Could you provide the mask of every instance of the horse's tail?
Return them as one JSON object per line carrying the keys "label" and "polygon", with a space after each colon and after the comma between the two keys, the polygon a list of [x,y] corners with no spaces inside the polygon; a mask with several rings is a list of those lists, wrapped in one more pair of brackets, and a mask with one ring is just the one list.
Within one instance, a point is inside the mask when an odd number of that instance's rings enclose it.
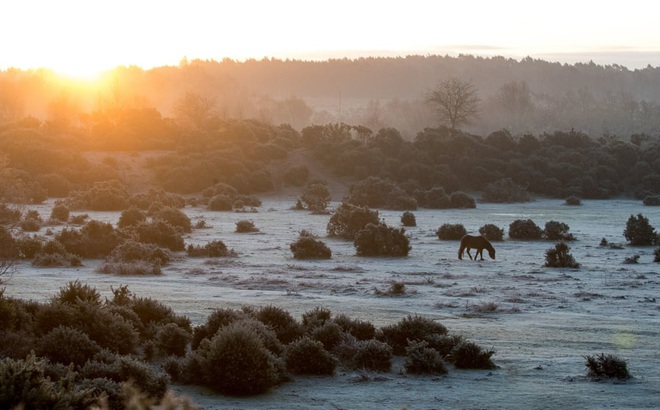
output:
{"label": "horse's tail", "polygon": [[458,252],[458,259],[460,260],[464,259],[462,257],[464,252],[465,246],[466,248],[466,242],[464,237],[461,241],[460,246]]}

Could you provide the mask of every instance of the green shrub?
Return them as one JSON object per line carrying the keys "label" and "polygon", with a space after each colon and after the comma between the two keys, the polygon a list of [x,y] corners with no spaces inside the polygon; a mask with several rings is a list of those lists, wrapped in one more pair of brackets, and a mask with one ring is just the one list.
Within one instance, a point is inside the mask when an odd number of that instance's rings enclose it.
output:
{"label": "green shrub", "polygon": [[463,236],[467,234],[465,227],[461,224],[452,224],[444,223],[436,232],[438,238],[442,240],[460,240]]}
{"label": "green shrub", "polygon": [[81,266],[80,260],[73,256],[68,254],[49,254],[42,252],[37,252],[34,256],[30,264],[35,267],[74,267]]}
{"label": "green shrub", "polygon": [[196,349],[201,345],[202,340],[206,339],[210,340],[217,332],[221,328],[229,325],[244,318],[245,318],[245,313],[235,310],[222,308],[224,309],[215,309],[208,317],[205,323],[194,328],[192,343],[192,349]]}
{"label": "green shrub", "polygon": [[169,263],[172,257],[170,252],[166,249],[161,248],[157,245],[152,243],[145,243],[128,240],[117,246],[111,253],[108,258],[109,261],[117,263],[117,262],[124,263],[144,262],[157,265],[165,265]]}
{"label": "green shrub", "polygon": [[366,179],[358,182],[352,185],[349,191],[349,195],[345,202],[358,206],[364,206],[372,208],[381,208],[397,210],[413,210],[417,209],[417,201],[411,197],[393,181],[388,179],[382,179],[379,177],[371,176]]}
{"label": "green shrub", "polygon": [[660,247],[659,247],[654,250],[654,262],[660,262]]}
{"label": "green shrub", "polygon": [[436,335],[447,335],[447,327],[430,319],[416,315],[414,316],[408,315],[407,317],[394,324],[386,326],[381,329],[383,338],[385,342],[392,346],[395,354],[399,355],[404,353],[409,340],[423,341]]}
{"label": "green shrub", "polygon": [[125,276],[158,276],[162,275],[162,270],[160,265],[155,263],[143,261],[135,261],[131,262],[106,262],[96,269],[99,273],[120,275]]}
{"label": "green shrub", "polygon": [[119,234],[110,223],[92,220],[87,223],[79,230],[65,228],[54,237],[63,244],[67,252],[86,258],[98,258],[108,256],[112,251],[122,240]]}
{"label": "green shrub", "polygon": [[582,205],[582,201],[579,197],[575,196],[569,196],[569,197],[565,199],[565,204],[571,206],[578,206]]}
{"label": "green shrub", "polygon": [[305,311],[302,316],[302,324],[304,329],[308,332],[310,332],[317,328],[322,326],[328,322],[332,319],[332,312],[327,308],[318,306],[313,309],[308,311]]}
{"label": "green shrub", "polygon": [[375,224],[379,224],[379,215],[377,211],[370,210],[369,208],[356,206],[348,203],[342,203],[331,217],[327,225],[327,232],[330,237],[339,237],[348,240],[354,240],[358,232],[370,223]]}
{"label": "green shrub", "polygon": [[225,326],[213,337],[208,346],[208,351],[204,352],[204,357],[200,364],[206,382],[209,386],[224,394],[250,395],[264,393],[277,383],[278,378],[276,360],[272,353],[265,348],[263,343],[255,331],[246,326]]}
{"label": "green shrub", "polygon": [[546,250],[545,255],[546,261],[545,266],[555,268],[579,268],[580,265],[576,262],[573,256],[569,252],[570,248],[563,242],[559,242],[554,246],[556,247]]}
{"label": "green shrub", "polygon": [[188,257],[206,257],[210,258],[221,257],[233,257],[237,256],[236,252],[227,248],[223,241],[219,240],[214,240],[202,246],[189,244],[186,250]]}
{"label": "green shrub", "polygon": [[169,323],[159,328],[156,334],[156,346],[159,352],[164,355],[172,355],[180,357],[184,356],[188,345],[192,337],[190,332],[180,327],[174,323]]}
{"label": "green shrub", "polygon": [[140,242],[147,243],[151,243],[168,249],[172,251],[183,251],[185,247],[181,233],[174,227],[162,220],[156,220],[158,221],[140,223],[134,228]]}
{"label": "green shrub", "polygon": [[37,232],[41,228],[42,222],[39,218],[30,217],[26,217],[20,222],[20,226],[23,231],[26,232]]}
{"label": "green shrub", "polygon": [[648,195],[650,196],[646,196],[643,200],[643,204],[646,206],[660,206],[660,195]]}
{"label": "green shrub", "polygon": [[358,232],[354,240],[354,245],[358,256],[383,256],[402,257],[407,256],[411,248],[410,242],[403,228],[399,229],[387,226],[384,222],[377,224],[369,224],[364,228]]}
{"label": "green shrub", "polygon": [[451,194],[449,198],[449,207],[452,208],[464,209],[471,208],[476,208],[476,202],[474,198],[461,191],[456,191]]}
{"label": "green shrub", "polygon": [[270,305],[261,307],[254,313],[254,317],[261,322],[271,327],[282,344],[287,344],[297,339],[303,335],[303,329],[300,323],[293,318],[290,313],[278,307]]}
{"label": "green shrub", "polygon": [[464,341],[455,347],[451,354],[452,363],[459,369],[494,369],[495,365],[490,357],[495,353],[492,349],[487,351],[475,343],[470,341]]}
{"label": "green shrub", "polygon": [[450,199],[443,187],[435,187],[425,192],[420,192],[420,196],[422,199],[422,205],[427,208],[432,209],[448,209],[450,206]]}
{"label": "green shrub", "polygon": [[147,218],[146,214],[140,209],[134,206],[126,210],[122,211],[117,224],[118,228],[125,228],[138,225],[143,222],[146,222]]}
{"label": "green shrub", "polygon": [[26,259],[32,259],[37,253],[41,251],[42,247],[42,240],[37,236],[24,236],[16,239],[16,244],[19,253],[19,257]]}
{"label": "green shrub", "polygon": [[53,297],[53,302],[65,304],[72,306],[86,305],[89,304],[96,306],[101,306],[101,299],[100,294],[96,288],[90,285],[81,283],[78,279],[67,283],[65,286],[60,288],[58,294]]}
{"label": "green shrub", "polygon": [[233,211],[233,201],[231,197],[227,195],[221,194],[215,196],[210,199],[207,206],[209,210],[214,211]]}
{"label": "green shrub", "polygon": [[574,236],[568,232],[570,229],[568,225],[564,223],[555,221],[549,221],[545,223],[545,228],[543,232],[543,237],[546,239],[556,241],[570,241],[575,240]]}
{"label": "green shrub", "polygon": [[324,348],[322,343],[311,339],[306,336],[293,342],[286,346],[284,354],[284,359],[287,370],[294,374],[321,375],[331,375],[334,373],[337,363],[336,359],[327,351]]}
{"label": "green shrub", "polygon": [[415,215],[411,212],[410,211],[406,211],[402,214],[401,219],[401,221],[402,225],[408,227],[412,227],[416,226],[416,219]]}
{"label": "green shrub", "polygon": [[308,210],[319,213],[324,212],[330,201],[331,195],[327,185],[321,182],[311,182],[305,189],[300,199],[305,205]]}
{"label": "green shrub", "polygon": [[634,246],[649,246],[658,243],[658,237],[655,231],[655,228],[651,226],[648,219],[640,213],[636,216],[631,215],[627,222],[624,232],[624,237]]}
{"label": "green shrub", "polygon": [[487,224],[479,228],[479,233],[485,238],[490,241],[502,241],[504,236],[504,230],[493,224]]}
{"label": "green shrub", "polygon": [[129,195],[124,184],[117,180],[95,182],[93,186],[85,191],[79,191],[73,192],[67,202],[71,209],[86,209],[100,211],[119,211],[125,209],[128,205],[128,201]]}
{"label": "green shrub", "polygon": [[310,333],[311,338],[321,342],[326,350],[330,351],[340,343],[342,339],[343,332],[339,324],[333,321],[327,321],[322,325],[313,329]]}
{"label": "green shrub", "polygon": [[629,372],[626,361],[613,355],[601,353],[601,354],[593,356],[585,356],[585,365],[587,368],[589,377],[598,379],[603,378],[610,378],[622,380],[626,380],[632,377]]}
{"label": "green shrub", "polygon": [[171,308],[165,305],[161,302],[147,297],[134,297],[131,302],[130,307],[137,315],[144,328],[147,329],[152,325],[164,325],[168,323],[175,323],[187,331],[193,331],[188,317],[176,315]]}
{"label": "green shrub", "polygon": [[61,204],[55,204],[51,211],[50,219],[55,221],[64,222],[68,221],[70,212],[68,208],[65,205]]}
{"label": "green shrub", "polygon": [[124,356],[119,359],[120,374],[122,381],[130,381],[143,393],[149,398],[152,398],[158,401],[165,395],[170,380],[167,374],[145,363],[134,358]]}
{"label": "green shrub", "polygon": [[390,371],[392,363],[393,351],[391,347],[386,343],[375,340],[365,340],[358,343],[356,352],[352,359],[353,365],[358,368],[371,371],[384,372]]}
{"label": "green shrub", "polygon": [[151,216],[155,220],[161,220],[174,227],[181,230],[183,232],[188,233],[192,231],[192,226],[190,218],[182,211],[180,209],[173,207],[166,206],[161,208]]}
{"label": "green shrub", "polygon": [[259,232],[259,230],[255,225],[253,221],[247,220],[241,220],[235,223],[236,227],[235,232],[240,233],[244,233]]}
{"label": "green shrub", "polygon": [[344,332],[348,333],[360,341],[372,339],[376,336],[376,327],[370,322],[357,319],[353,319],[344,314],[340,314],[333,319],[337,323],[338,323]]}
{"label": "green shrub", "polygon": [[290,249],[293,254],[295,259],[330,259],[332,254],[330,250],[325,243],[319,240],[313,235],[308,232],[303,230],[301,231],[298,239],[294,243],[290,244]]}
{"label": "green shrub", "polygon": [[88,335],[74,328],[60,326],[55,328],[41,338],[38,343],[36,351],[39,356],[47,357],[51,362],[60,363],[67,365],[71,363],[75,366],[82,366],[85,362],[93,357],[97,353],[101,351],[101,347],[95,342],[91,340]]}
{"label": "green shrub", "polygon": [[445,374],[447,371],[443,360],[439,352],[432,348],[428,347],[428,342],[422,340],[422,341],[411,340],[405,349],[406,355],[404,366],[407,373],[416,374]]}
{"label": "green shrub", "polygon": [[542,238],[543,232],[531,219],[523,220],[518,219],[511,223],[509,227],[509,236],[511,239],[526,240],[537,240]]}
{"label": "green shrub", "polygon": [[130,197],[129,200],[130,205],[141,210],[148,210],[152,205],[157,203],[165,207],[182,208],[184,207],[186,202],[184,197],[180,195],[168,192],[162,189],[158,189],[150,188],[148,191],[135,194]]}

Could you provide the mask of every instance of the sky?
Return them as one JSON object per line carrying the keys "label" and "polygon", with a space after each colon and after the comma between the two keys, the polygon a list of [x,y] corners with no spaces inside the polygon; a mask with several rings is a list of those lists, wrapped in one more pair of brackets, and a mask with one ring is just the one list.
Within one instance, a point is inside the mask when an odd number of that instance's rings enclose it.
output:
{"label": "sky", "polygon": [[503,0],[401,0],[397,1],[347,0],[184,0],[4,0],[0,5],[0,71],[12,67],[25,69],[45,67],[63,74],[86,76],[121,65],[137,65],[146,69],[166,65],[178,65],[182,59],[260,59],[266,57],[285,59],[319,59],[368,56],[445,55],[471,54],[481,56],[503,56],[518,59],[526,57],[569,63],[593,61],[598,64],[620,64],[631,69],[660,66],[660,32],[657,28],[657,17],[660,13],[660,0],[630,0],[623,2],[581,0],[544,2]]}

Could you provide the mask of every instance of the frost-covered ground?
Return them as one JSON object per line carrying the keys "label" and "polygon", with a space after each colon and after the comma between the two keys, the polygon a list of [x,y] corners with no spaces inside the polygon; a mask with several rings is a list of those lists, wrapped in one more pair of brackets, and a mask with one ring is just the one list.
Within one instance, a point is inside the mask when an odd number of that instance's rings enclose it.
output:
{"label": "frost-covered ground", "polygon": [[[135,294],[156,298],[199,325],[214,308],[272,304],[286,309],[296,316],[319,305],[382,326],[414,313],[438,320],[454,334],[460,334],[496,352],[493,358],[499,368],[491,371],[462,371],[451,368],[445,377],[405,376],[398,361],[391,373],[381,374],[340,371],[333,377],[300,377],[261,396],[246,398],[226,397],[188,386],[173,386],[176,391],[189,396],[202,408],[375,409],[487,408],[492,409],[569,408],[656,408],[660,403],[660,288],[660,264],[653,262],[653,247],[615,249],[598,245],[603,237],[611,243],[625,244],[623,233],[629,215],[643,213],[654,227],[660,228],[660,207],[644,207],[639,200],[585,201],[583,206],[570,207],[555,199],[514,205],[480,204],[473,210],[416,210],[417,227],[406,229],[413,248],[408,258],[357,258],[352,243],[324,237],[329,216],[290,210],[295,198],[267,198],[258,213],[212,213],[200,208],[183,209],[195,221],[202,216],[210,227],[194,231],[185,242],[201,244],[218,238],[239,254],[237,258],[210,260],[181,258],[165,268],[163,277],[117,277],[93,272],[98,262],[87,261],[81,269],[35,269],[23,264],[7,285],[7,296],[46,300],[68,281],[77,279],[95,286],[107,297],[111,287],[126,283]],[[506,229],[515,219],[531,219],[541,227],[551,220],[567,223],[577,240],[569,244],[580,269],[544,269],[545,251],[555,245],[548,241],[496,241],[497,260],[457,260],[458,241],[440,241],[434,232],[444,223],[462,223],[471,234],[488,222]],[[602,353],[614,354],[626,360],[634,379],[625,383],[595,382],[587,379],[583,356]],[[303,228],[316,234],[332,249],[333,258],[325,261],[295,261],[288,247]],[[249,234],[234,233],[236,221],[250,218],[262,232]],[[405,283],[407,294],[398,297],[378,295],[394,281]],[[381,211],[380,216],[390,225],[399,226],[401,212]],[[90,213],[91,218],[116,222],[117,213]],[[624,258],[639,255],[639,264],[623,264]],[[48,204],[39,210],[45,218],[51,213]]]}

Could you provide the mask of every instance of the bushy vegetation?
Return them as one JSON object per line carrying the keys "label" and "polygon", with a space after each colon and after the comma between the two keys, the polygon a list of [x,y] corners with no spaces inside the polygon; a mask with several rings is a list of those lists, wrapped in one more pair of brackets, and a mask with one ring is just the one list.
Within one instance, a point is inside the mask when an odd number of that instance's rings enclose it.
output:
{"label": "bushy vegetation", "polygon": [[492,224],[487,224],[479,228],[479,233],[485,238],[490,241],[502,241],[504,236],[504,229],[500,228],[496,225]]}
{"label": "bushy vegetation", "polygon": [[371,208],[379,208],[397,210],[413,210],[417,209],[417,202],[414,198],[410,196],[393,181],[388,179],[384,179],[377,177],[368,177],[368,178],[352,185],[348,197],[345,201],[356,206],[363,206]]}
{"label": "bushy vegetation", "polygon": [[436,234],[440,240],[460,240],[463,236],[467,234],[465,227],[461,224],[454,224],[444,223],[436,232]]}
{"label": "bushy vegetation", "polygon": [[370,223],[358,232],[354,240],[354,245],[358,256],[387,256],[400,257],[407,256],[412,247],[408,238],[405,234],[405,230],[387,226],[385,223],[373,224]]}
{"label": "bushy vegetation", "polygon": [[646,196],[643,200],[643,204],[646,206],[660,206],[660,195],[648,195],[650,196]]}
{"label": "bushy vegetation", "polygon": [[631,215],[627,222],[626,227],[623,234],[627,241],[629,241],[632,246],[649,246],[658,243],[658,236],[655,231],[655,229],[649,222],[648,218],[640,213],[637,216]]}
{"label": "bushy vegetation", "polygon": [[570,196],[565,199],[565,204],[571,206],[578,206],[582,205],[582,201],[579,197],[575,196]]}
{"label": "bushy vegetation", "polygon": [[588,376],[595,379],[609,378],[611,379],[626,380],[632,377],[628,370],[626,361],[616,356],[610,354],[600,353],[602,354],[591,356],[585,356],[585,365],[588,371]]}
{"label": "bushy vegetation", "polygon": [[498,181],[488,184],[485,188],[482,195],[483,202],[504,203],[509,203],[528,202],[532,200],[526,189],[517,184],[510,178],[505,178]]}
{"label": "bushy vegetation", "polygon": [[322,343],[305,336],[287,345],[284,354],[284,359],[287,369],[294,374],[321,375],[332,375],[337,365],[337,361],[324,347]]}
{"label": "bushy vegetation", "polygon": [[516,220],[509,225],[509,236],[511,239],[526,240],[535,240],[542,239],[543,233],[542,229],[533,221],[530,219],[524,220],[518,219],[520,220]]}
{"label": "bushy vegetation", "polygon": [[220,240],[215,240],[202,245],[197,245],[189,244],[186,249],[187,255],[191,257],[205,257],[209,258],[224,257],[234,257],[238,254],[232,249],[228,249],[224,242]]}
{"label": "bushy vegetation", "polygon": [[415,215],[411,212],[410,211],[406,211],[402,214],[401,219],[401,221],[402,225],[408,227],[412,227],[416,226],[416,219]]}
{"label": "bushy vegetation", "polygon": [[306,209],[316,213],[324,213],[330,201],[331,197],[327,184],[320,182],[310,182],[305,189],[300,198],[300,201],[305,205]]}
{"label": "bushy vegetation", "polygon": [[570,229],[568,225],[564,223],[556,221],[549,221],[545,223],[545,228],[543,232],[543,237],[548,240],[557,241],[570,241],[575,240],[574,236],[569,232]]}
{"label": "bushy vegetation", "polygon": [[326,244],[315,237],[315,236],[304,230],[300,232],[299,237],[295,242],[290,245],[291,252],[293,253],[295,259],[330,259],[332,254],[331,251]]}
{"label": "bushy vegetation", "polygon": [[327,225],[327,232],[329,236],[334,237],[340,237],[340,238],[353,241],[359,231],[366,227],[369,223],[378,225],[380,221],[378,212],[363,206],[357,206],[344,202],[337,209],[330,219]]}
{"label": "bushy vegetation", "polygon": [[249,220],[240,220],[235,223],[236,227],[235,232],[240,233],[248,233],[259,232],[259,230],[255,225],[253,221]]}
{"label": "bushy vegetation", "polygon": [[574,258],[570,253],[570,248],[563,242],[559,242],[554,246],[556,247],[546,250],[545,255],[546,262],[545,267],[560,268],[579,268],[580,264],[576,262]]}
{"label": "bushy vegetation", "polygon": [[407,372],[413,374],[445,374],[447,371],[443,360],[439,352],[432,348],[428,347],[429,343],[424,340],[411,340],[405,350],[406,352],[406,358],[404,366]]}
{"label": "bushy vegetation", "polygon": [[451,358],[454,365],[460,369],[492,369],[496,367],[491,358],[495,352],[492,350],[485,350],[480,346],[473,342],[469,341],[463,341],[454,348],[451,353]]}

